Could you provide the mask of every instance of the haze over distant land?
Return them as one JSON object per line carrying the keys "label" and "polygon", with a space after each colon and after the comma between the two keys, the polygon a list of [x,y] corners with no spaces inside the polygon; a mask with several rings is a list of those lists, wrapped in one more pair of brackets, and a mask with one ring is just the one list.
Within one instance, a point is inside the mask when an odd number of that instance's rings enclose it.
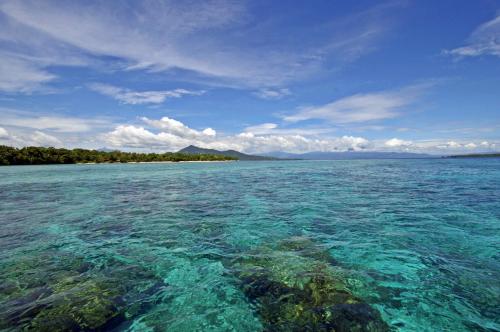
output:
{"label": "haze over distant land", "polygon": [[266,155],[279,158],[294,159],[317,160],[340,160],[363,159],[411,159],[434,158],[438,156],[420,153],[400,152],[388,152],[366,151],[345,151],[343,152],[310,152],[301,154],[297,154],[278,152],[273,152]]}
{"label": "haze over distant land", "polygon": [[191,145],[178,151],[180,153],[200,155],[206,154],[213,155],[220,155],[233,158],[244,161],[247,160],[257,161],[258,160],[274,160],[277,158],[270,156],[264,156],[250,155],[242,153],[238,151],[232,150],[221,151],[213,149],[204,149]]}
{"label": "haze over distant land", "polygon": [[436,156],[426,154],[422,154],[403,152],[380,152],[358,151],[332,152],[312,152],[300,154],[296,154],[283,152],[273,152],[267,153],[262,156],[244,154],[240,152],[232,150],[222,151],[211,149],[205,149],[190,145],[187,147],[178,151],[179,153],[196,154],[212,154],[233,157],[243,161],[248,160],[256,161],[259,160],[289,160],[293,159],[308,160],[336,160],[359,159],[406,159],[429,158],[435,158]]}
{"label": "haze over distant land", "polygon": [[0,144],[14,147],[33,146],[119,150],[137,152],[175,152],[189,145],[222,151],[233,150],[253,155],[299,155],[317,153],[321,156],[354,156],[362,152],[427,154],[442,155],[498,152],[500,148],[500,4],[487,0],[450,2],[404,1],[318,1],[288,4],[280,2],[226,1],[181,2],[171,1],[142,2],[28,1],[0,1]]}

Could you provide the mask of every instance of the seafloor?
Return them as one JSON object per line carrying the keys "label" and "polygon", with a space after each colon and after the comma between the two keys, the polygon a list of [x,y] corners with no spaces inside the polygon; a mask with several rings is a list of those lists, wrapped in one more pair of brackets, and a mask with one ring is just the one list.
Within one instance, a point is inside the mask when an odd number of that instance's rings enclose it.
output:
{"label": "seafloor", "polygon": [[263,331],[500,331],[500,159],[465,160],[272,161],[268,162],[20,166],[0,167],[0,329],[7,331]]}

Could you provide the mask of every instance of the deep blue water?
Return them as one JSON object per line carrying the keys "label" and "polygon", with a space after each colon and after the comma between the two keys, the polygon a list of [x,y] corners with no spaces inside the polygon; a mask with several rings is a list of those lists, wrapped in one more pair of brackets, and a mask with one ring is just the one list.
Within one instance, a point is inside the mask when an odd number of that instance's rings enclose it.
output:
{"label": "deep blue water", "polygon": [[[394,331],[500,331],[500,159],[430,160],[296,161],[211,163],[71,165],[0,167],[0,329],[16,331],[22,329],[47,330],[188,331],[250,331],[292,329],[293,320],[308,319],[313,293],[316,314],[335,301],[362,303],[361,320],[379,316]],[[302,320],[311,330],[319,326]],[[337,292],[345,294],[337,301]]]}

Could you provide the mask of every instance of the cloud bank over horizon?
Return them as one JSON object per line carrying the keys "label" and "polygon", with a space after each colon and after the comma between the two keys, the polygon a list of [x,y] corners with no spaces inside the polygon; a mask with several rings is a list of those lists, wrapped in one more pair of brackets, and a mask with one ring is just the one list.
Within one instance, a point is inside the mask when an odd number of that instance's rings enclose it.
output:
{"label": "cloud bank over horizon", "polygon": [[[119,124],[112,130],[99,134],[96,138],[86,141],[79,141],[80,145],[74,146],[86,146],[90,148],[108,148],[132,151],[174,152],[190,145],[206,148],[221,150],[235,150],[247,153],[258,153],[285,152],[290,153],[364,151],[429,153],[443,155],[464,152],[491,152],[496,151],[500,141],[461,140],[432,140],[410,141],[394,138],[386,140],[371,140],[358,136],[323,137],[316,134],[317,129],[295,131],[282,129],[277,124],[267,123],[245,128],[242,132],[233,135],[227,134],[221,134],[209,127],[199,130],[194,129],[175,119],[164,117],[157,119],[141,117],[138,124]],[[38,130],[30,131],[19,134],[14,134],[4,128],[0,127],[0,144],[6,144],[18,147],[31,146],[63,147],[69,146],[56,137]]]}

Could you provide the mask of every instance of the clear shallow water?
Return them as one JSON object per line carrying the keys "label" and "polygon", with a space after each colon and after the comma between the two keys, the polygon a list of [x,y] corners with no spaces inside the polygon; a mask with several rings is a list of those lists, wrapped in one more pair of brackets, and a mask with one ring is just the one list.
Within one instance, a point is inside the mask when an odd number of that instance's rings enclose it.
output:
{"label": "clear shallow water", "polygon": [[391,329],[401,331],[500,331],[500,159],[471,160],[403,160],[325,161],[28,166],[0,167],[0,329],[11,330],[103,329],[121,331],[255,331],[283,327],[310,309],[305,302],[317,301],[327,307],[343,293],[341,302],[369,304],[373,312],[364,307],[356,312],[365,318],[376,317],[376,310]]}

